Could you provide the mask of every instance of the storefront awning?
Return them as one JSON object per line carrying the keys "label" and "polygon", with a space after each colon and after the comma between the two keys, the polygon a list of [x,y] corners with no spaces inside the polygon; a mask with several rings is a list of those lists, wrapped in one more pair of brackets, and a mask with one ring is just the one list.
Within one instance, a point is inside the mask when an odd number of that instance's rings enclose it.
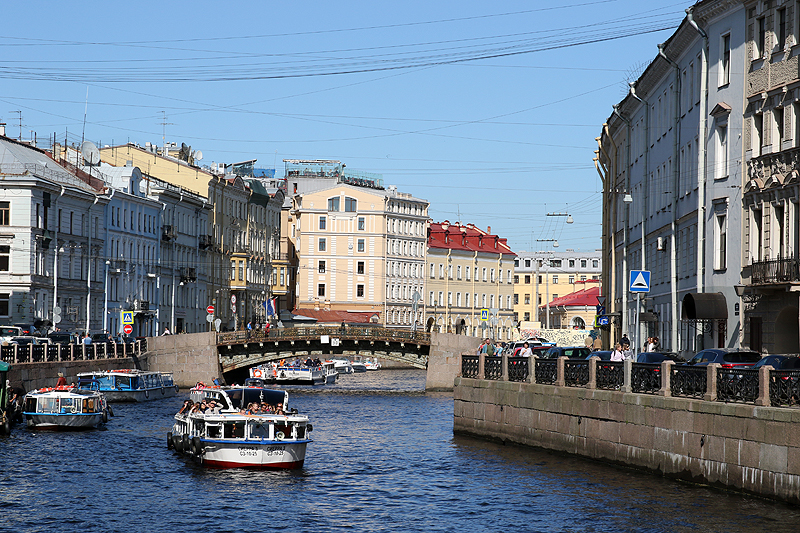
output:
{"label": "storefront awning", "polygon": [[684,320],[701,320],[728,319],[728,314],[727,303],[725,297],[721,292],[716,293],[689,293],[684,296],[683,301],[681,318]]}

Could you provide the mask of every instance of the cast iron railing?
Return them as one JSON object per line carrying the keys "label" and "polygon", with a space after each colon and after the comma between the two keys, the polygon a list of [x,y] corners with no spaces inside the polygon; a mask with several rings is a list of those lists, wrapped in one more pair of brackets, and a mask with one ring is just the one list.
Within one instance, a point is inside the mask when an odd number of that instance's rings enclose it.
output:
{"label": "cast iron railing", "polygon": [[707,378],[707,371],[706,367],[698,367],[679,365],[673,366],[673,372],[671,378],[671,392],[673,396],[681,396],[698,398],[702,398],[706,392]]}
{"label": "cast iron railing", "polygon": [[717,400],[727,402],[734,402],[755,403],[759,395],[759,384],[758,369],[748,368],[735,368],[733,369],[721,368],[717,370]]}
{"label": "cast iron railing", "polygon": [[599,389],[616,390],[621,388],[624,383],[624,365],[622,361],[597,361],[596,366],[596,387]]}
{"label": "cast iron railing", "polygon": [[502,378],[502,371],[503,357],[486,357],[484,360],[484,375],[486,379],[498,380]]}
{"label": "cast iron railing", "polygon": [[508,357],[507,361],[508,367],[508,377],[509,381],[522,382],[527,380],[529,373],[529,364],[530,358],[526,357]]}
{"label": "cast iron railing", "polygon": [[775,406],[782,405],[791,406],[800,404],[800,370],[774,370],[770,372],[769,391],[771,405]]}
{"label": "cast iron railing", "polygon": [[557,360],[553,359],[541,359],[537,358],[535,361],[535,379],[536,383],[545,384],[552,384],[556,382],[557,376]]}
{"label": "cast iron railing", "polygon": [[147,349],[143,340],[139,340],[132,343],[93,343],[88,345],[80,344],[12,345],[0,346],[0,360],[11,364],[32,363],[48,363],[53,362],[128,358],[135,355],[140,355]]}
{"label": "cast iron railing", "polygon": [[783,283],[796,281],[800,281],[800,260],[793,258],[780,258],[768,260],[753,262],[751,266],[752,280],[752,284],[777,283]]}
{"label": "cast iron railing", "polygon": [[462,376],[468,378],[474,379],[478,377],[479,373],[479,356],[471,356],[463,355],[462,358]]}
{"label": "cast iron railing", "polygon": [[639,393],[655,393],[662,388],[661,373],[661,365],[658,363],[633,363],[631,370],[631,391]]}
{"label": "cast iron railing", "polygon": [[564,363],[564,378],[566,386],[586,386],[589,382],[589,361],[584,359],[582,360],[571,360],[567,359]]}

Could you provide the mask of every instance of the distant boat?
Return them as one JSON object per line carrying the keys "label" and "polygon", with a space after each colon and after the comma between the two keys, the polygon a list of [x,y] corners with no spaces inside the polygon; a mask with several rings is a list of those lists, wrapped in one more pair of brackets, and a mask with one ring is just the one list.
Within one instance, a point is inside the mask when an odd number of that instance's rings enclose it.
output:
{"label": "distant boat", "polygon": [[322,365],[318,366],[298,366],[286,365],[282,366],[275,363],[266,363],[249,369],[250,377],[254,379],[260,379],[266,384],[270,383],[285,384],[300,384],[313,385],[326,383],[326,377],[323,371]]}
{"label": "distant boat", "polygon": [[349,360],[345,358],[333,358],[327,362],[332,362],[336,371],[340,374],[351,374],[355,372],[354,368]]}
{"label": "distant boat", "polygon": [[78,374],[79,386],[85,381],[94,381],[98,383],[100,392],[104,393],[108,402],[140,402],[176,396],[179,389],[174,383],[172,373],[167,372],[144,371],[136,369],[120,369],[118,370],[85,372]]}
{"label": "distant boat", "polygon": [[368,371],[375,371],[380,369],[381,367],[381,363],[376,359],[378,358],[374,358],[372,359],[368,359],[364,361],[365,366]]}

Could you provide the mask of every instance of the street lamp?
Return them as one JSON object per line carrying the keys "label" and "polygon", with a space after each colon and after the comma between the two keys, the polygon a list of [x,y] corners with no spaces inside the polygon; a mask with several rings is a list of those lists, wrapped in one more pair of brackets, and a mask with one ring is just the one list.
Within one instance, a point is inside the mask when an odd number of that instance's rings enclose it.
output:
{"label": "street lamp", "polygon": [[566,217],[566,223],[571,225],[574,221],[573,217],[570,214],[566,213],[547,213],[546,216],[553,217]]}
{"label": "street lamp", "polygon": [[558,240],[556,239],[536,239],[536,242],[550,242],[554,243],[552,245],[554,248],[558,248],[559,246]]}

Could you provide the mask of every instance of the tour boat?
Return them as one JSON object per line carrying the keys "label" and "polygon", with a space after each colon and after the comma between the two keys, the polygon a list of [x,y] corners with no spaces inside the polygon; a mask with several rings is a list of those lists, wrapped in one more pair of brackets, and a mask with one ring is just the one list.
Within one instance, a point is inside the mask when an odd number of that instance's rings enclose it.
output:
{"label": "tour boat", "polygon": [[79,385],[85,380],[96,381],[99,385],[99,390],[105,394],[107,401],[112,402],[139,402],[175,396],[179,389],[174,383],[172,373],[168,372],[144,371],[136,369],[118,369],[120,370],[98,371],[78,373]]}
{"label": "tour boat", "polygon": [[[204,412],[187,410],[176,414],[172,431],[167,434],[167,447],[180,453],[190,455],[205,466],[219,468],[280,469],[298,469],[303,466],[312,428],[307,416],[298,414],[296,409],[288,410],[288,392],[258,387],[241,386],[207,387],[200,384],[189,392],[192,402],[214,401],[218,408]],[[273,412],[251,413],[245,409],[254,402],[269,405]],[[282,407],[283,414],[278,414],[277,407]]]}
{"label": "tour boat", "polygon": [[108,421],[108,408],[105,397],[97,388],[97,383],[86,383],[87,388],[78,388],[73,384],[35,390],[25,394],[23,415],[26,419],[29,428],[46,429],[84,429],[95,428]]}
{"label": "tour boat", "polygon": [[331,361],[325,361],[322,365],[322,371],[325,378],[325,383],[330,384],[335,383],[339,375],[335,367],[335,364]]}
{"label": "tour boat", "polygon": [[365,363],[360,356],[356,356],[350,363],[354,373],[363,373],[367,372],[367,367]]}
{"label": "tour boat", "polygon": [[317,366],[303,366],[281,365],[273,362],[249,368],[249,373],[251,378],[261,379],[266,383],[313,385],[326,383],[326,378],[321,365]]}

